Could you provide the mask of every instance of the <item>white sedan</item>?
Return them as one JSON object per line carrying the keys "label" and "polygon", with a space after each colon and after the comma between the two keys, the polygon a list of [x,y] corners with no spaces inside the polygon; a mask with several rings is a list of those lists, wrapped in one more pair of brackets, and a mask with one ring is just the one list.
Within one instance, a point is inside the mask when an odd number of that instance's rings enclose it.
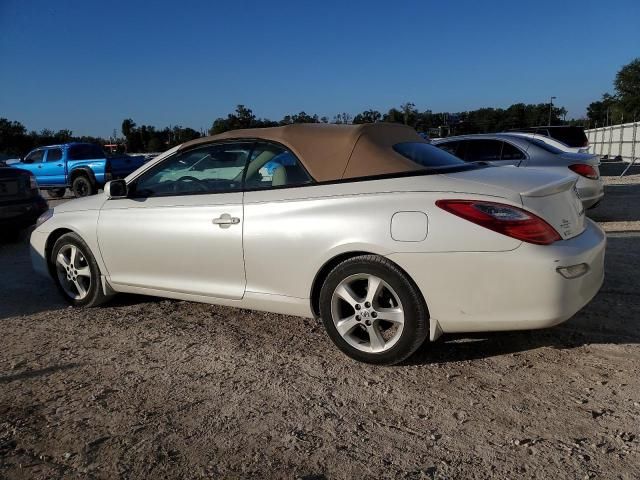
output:
{"label": "white sedan", "polygon": [[[586,218],[575,188],[575,177],[466,163],[426,142],[413,130],[402,125],[373,124],[360,126],[302,125],[235,131],[189,142],[164,153],[124,179],[107,183],[105,193],[68,202],[42,216],[30,239],[34,269],[52,277],[63,296],[74,306],[97,306],[119,291],[321,318],[332,341],[346,354],[360,361],[392,365],[410,356],[427,338],[433,341],[443,333],[545,328],[568,319],[593,298],[603,282],[605,235],[597,225]],[[270,161],[270,176],[263,175]]]}

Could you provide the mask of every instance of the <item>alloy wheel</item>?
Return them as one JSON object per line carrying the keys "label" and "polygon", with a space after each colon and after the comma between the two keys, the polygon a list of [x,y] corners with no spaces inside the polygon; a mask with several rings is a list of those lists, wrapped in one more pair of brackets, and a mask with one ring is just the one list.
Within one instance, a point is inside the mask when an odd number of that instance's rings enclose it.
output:
{"label": "alloy wheel", "polygon": [[392,348],[401,337],[404,325],[404,311],[398,295],[389,284],[377,276],[369,274],[354,274],[341,281],[334,291],[331,301],[331,308],[332,318],[337,331],[344,340],[356,349],[369,353],[380,353]]}
{"label": "alloy wheel", "polygon": [[71,299],[78,300],[83,300],[89,293],[91,286],[91,270],[87,260],[78,247],[72,244],[68,244],[59,249],[55,264],[58,279],[63,290]]}

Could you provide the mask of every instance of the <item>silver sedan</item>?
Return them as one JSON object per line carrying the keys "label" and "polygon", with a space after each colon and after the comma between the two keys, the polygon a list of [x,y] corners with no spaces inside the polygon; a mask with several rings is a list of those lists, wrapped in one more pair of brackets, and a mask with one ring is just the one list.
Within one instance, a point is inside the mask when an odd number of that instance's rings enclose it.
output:
{"label": "silver sedan", "polygon": [[496,134],[482,134],[459,136],[432,140],[433,144],[467,162],[483,162],[498,166],[514,166],[541,169],[566,174],[569,170],[578,176],[576,186],[584,208],[594,208],[604,198],[604,185],[599,173],[599,160],[597,156],[585,153],[573,153],[564,151],[540,139],[527,137],[516,133],[498,133]]}

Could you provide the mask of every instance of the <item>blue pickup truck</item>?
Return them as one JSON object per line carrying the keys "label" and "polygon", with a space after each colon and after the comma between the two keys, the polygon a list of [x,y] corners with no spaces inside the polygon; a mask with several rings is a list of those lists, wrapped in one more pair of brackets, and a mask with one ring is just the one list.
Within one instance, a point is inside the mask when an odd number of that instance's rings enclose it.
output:
{"label": "blue pickup truck", "polygon": [[37,148],[28,153],[20,162],[14,163],[10,166],[30,171],[34,174],[41,190],[46,190],[51,197],[58,198],[64,196],[66,188],[70,188],[76,197],[80,197],[95,194],[107,181],[117,178],[123,178],[145,163],[145,156],[133,156],[107,157],[99,145],[87,143],[68,143]]}

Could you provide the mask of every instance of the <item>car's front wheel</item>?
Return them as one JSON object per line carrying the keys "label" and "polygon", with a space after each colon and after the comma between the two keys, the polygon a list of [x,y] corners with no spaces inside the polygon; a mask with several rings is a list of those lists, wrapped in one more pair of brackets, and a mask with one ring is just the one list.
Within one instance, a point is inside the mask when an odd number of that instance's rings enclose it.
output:
{"label": "car's front wheel", "polygon": [[373,255],[365,255],[347,259],[336,266],[328,275],[321,290],[320,297],[320,314],[329,336],[338,347],[349,356],[357,360],[369,363],[391,365],[403,361],[415,352],[427,337],[429,329],[429,314],[422,295],[412,280],[399,268],[386,258]]}
{"label": "car's front wheel", "polygon": [[77,234],[69,233],[60,237],[53,246],[50,258],[54,279],[59,290],[67,301],[75,306],[84,307],[98,306],[109,298],[104,294],[101,284],[100,271],[95,259],[85,242]]}

